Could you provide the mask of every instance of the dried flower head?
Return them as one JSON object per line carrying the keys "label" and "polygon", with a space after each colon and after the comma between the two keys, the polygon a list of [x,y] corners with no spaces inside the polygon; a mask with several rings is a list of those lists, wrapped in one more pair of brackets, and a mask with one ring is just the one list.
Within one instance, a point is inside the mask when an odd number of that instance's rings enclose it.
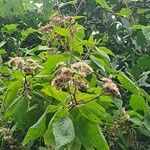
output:
{"label": "dried flower head", "polygon": [[82,61],[83,62],[78,62],[71,65],[71,68],[76,69],[79,73],[81,76],[85,77],[90,74],[93,73],[93,69],[86,63]]}
{"label": "dried flower head", "polygon": [[25,64],[24,60],[20,57],[14,57],[16,58],[12,58],[9,62],[9,65],[12,66],[16,67],[18,69],[23,69],[23,67]]}
{"label": "dried flower head", "polygon": [[23,69],[26,75],[32,75],[33,73],[33,72],[31,68],[32,67],[27,66],[29,65],[24,65]]}
{"label": "dried flower head", "polygon": [[69,82],[72,78],[72,72],[70,68],[62,67],[64,68],[61,68],[60,74],[57,76],[56,77],[52,82],[52,86],[54,86],[59,89],[61,89],[65,87],[68,81]]}
{"label": "dried flower head", "polygon": [[78,80],[76,80],[74,81],[75,85],[79,91],[84,92],[87,90],[88,86],[84,81]]}
{"label": "dried flower head", "polygon": [[43,68],[41,65],[37,64],[33,67],[33,70],[36,72],[34,73],[39,73]]}
{"label": "dried flower head", "polygon": [[120,96],[120,93],[118,88],[116,84],[114,83],[113,82],[111,79],[103,77],[103,78],[100,79],[103,81],[103,89],[107,91],[108,92],[112,93],[118,96]]}
{"label": "dried flower head", "polygon": [[25,61],[30,65],[33,64],[37,63],[34,61],[36,60],[34,60],[30,58]]}

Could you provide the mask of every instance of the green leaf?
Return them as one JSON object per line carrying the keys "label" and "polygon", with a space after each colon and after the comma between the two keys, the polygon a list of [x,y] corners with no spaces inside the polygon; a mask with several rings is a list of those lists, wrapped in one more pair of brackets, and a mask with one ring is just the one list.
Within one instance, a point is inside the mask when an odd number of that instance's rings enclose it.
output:
{"label": "green leaf", "polygon": [[44,67],[43,70],[38,74],[41,75],[46,75],[51,74],[54,70],[58,62],[59,63],[61,61],[65,60],[65,57],[63,55],[57,54],[55,55],[53,55],[49,56],[46,62],[43,67]]}
{"label": "green leaf", "polygon": [[71,36],[69,30],[67,29],[56,26],[55,25],[54,30],[60,35],[66,37],[70,37]]}
{"label": "green leaf", "polygon": [[100,129],[98,124],[95,124],[95,123],[83,118],[84,117],[79,117],[76,124],[76,130],[77,136],[81,142],[85,149],[90,150],[96,149],[99,150],[109,150],[109,147]]}
{"label": "green leaf", "polygon": [[100,49],[98,48],[96,48],[96,49],[101,56],[109,61],[110,61],[110,59],[108,55],[106,54],[108,53],[106,53]]}
{"label": "green leaf", "polygon": [[147,12],[150,11],[150,9],[148,9],[138,8],[137,12],[138,14],[142,14]]}
{"label": "green leaf", "polygon": [[3,49],[0,49],[0,55],[5,54],[7,52]]}
{"label": "green leaf", "polygon": [[109,49],[105,47],[99,47],[99,49],[105,52],[105,53],[110,55],[115,56],[113,52]]}
{"label": "green leaf", "polygon": [[35,124],[31,127],[30,128],[27,133],[23,141],[23,145],[25,145],[29,142],[39,137],[42,137],[46,131],[45,123],[46,117],[45,119],[45,114],[41,115],[43,116],[38,120],[39,121],[35,123],[37,124]]}
{"label": "green leaf", "polygon": [[130,28],[134,30],[140,30],[144,28],[145,26],[139,24],[135,24],[130,27]]}
{"label": "green leaf", "polygon": [[17,24],[8,24],[4,26],[1,30],[2,32],[6,32],[11,34],[12,33],[16,31],[17,29]]}
{"label": "green leaf", "polygon": [[139,88],[135,85],[133,81],[128,78],[123,72],[120,72],[118,75],[118,79],[124,88],[135,94],[138,94],[139,90]]}
{"label": "green leaf", "polygon": [[101,6],[109,11],[113,11],[112,10],[108,5],[105,0],[95,0],[97,3],[101,5]]}
{"label": "green leaf", "polygon": [[26,115],[28,108],[28,100],[25,98],[24,98],[20,100],[15,107],[13,113],[13,118],[16,124],[17,128],[21,128],[25,126],[26,124],[25,119],[26,121]]}
{"label": "green leaf", "polygon": [[127,8],[122,8],[120,12],[117,14],[124,17],[128,17],[132,15],[131,9]]}
{"label": "green leaf", "polygon": [[47,86],[43,88],[42,91],[43,92],[48,95],[56,99],[57,100],[62,101],[60,102],[64,102],[69,98],[69,94],[68,93],[57,90],[55,87],[49,86]]}
{"label": "green leaf", "polygon": [[81,115],[87,119],[93,122],[100,124],[101,122],[100,118],[96,115],[89,109],[83,106],[82,107],[81,106],[79,110]]}
{"label": "green leaf", "polygon": [[68,150],[81,150],[81,144],[80,140],[76,137],[75,137],[74,141],[70,144]]}
{"label": "green leaf", "polygon": [[68,110],[66,108],[62,108],[62,106],[54,115],[50,121],[48,127],[48,128],[44,136],[44,140],[45,144],[50,146],[54,144],[55,142],[54,141],[53,128],[53,124],[62,118],[69,116],[68,115]]}
{"label": "green leaf", "polygon": [[21,32],[21,35],[24,37],[26,37],[30,34],[37,31],[38,30],[31,28],[29,28]]}
{"label": "green leaf", "polygon": [[101,90],[99,87],[97,88],[91,88],[86,92],[88,93],[83,93],[78,91],[76,94],[76,97],[78,101],[80,101],[87,102],[95,99],[100,96]]}
{"label": "green leaf", "polygon": [[52,113],[56,111],[57,109],[58,111],[59,106],[51,105],[49,105],[46,110],[45,112],[37,122],[31,127],[29,129],[23,141],[23,145],[25,145],[31,141],[32,141],[38,138],[39,137],[45,136],[44,135],[46,131],[46,127],[45,123],[46,119],[46,115],[49,113]]}
{"label": "green leaf", "polygon": [[91,55],[90,58],[96,65],[104,71],[105,71],[105,70],[103,63],[99,60],[101,59],[96,58],[95,56]]}
{"label": "green leaf", "polygon": [[6,120],[9,116],[10,118],[13,114],[14,108],[18,102],[19,101],[22,99],[22,96],[20,96],[14,100],[9,106],[5,112],[4,117]]}
{"label": "green leaf", "polygon": [[150,42],[150,26],[147,26],[143,28],[142,31],[144,35],[148,42],[149,40]]}
{"label": "green leaf", "polygon": [[147,130],[150,132],[150,111],[148,111],[147,116],[145,118],[143,123]]}
{"label": "green leaf", "polygon": [[0,42],[0,48],[5,45],[5,43],[7,42],[4,41]]}
{"label": "green leaf", "polygon": [[105,119],[106,115],[106,111],[105,110],[102,106],[97,103],[93,101],[94,102],[89,102],[84,105],[80,107],[79,108],[81,115],[85,117],[85,118],[90,120],[91,121],[95,122],[96,123],[101,123],[100,119]]}
{"label": "green leaf", "polygon": [[21,87],[21,82],[20,81],[16,81],[12,83],[9,83],[9,86],[6,92],[4,100],[4,105],[7,106],[12,103],[17,96],[19,91]]}
{"label": "green leaf", "polygon": [[56,144],[56,149],[58,149],[74,140],[75,136],[75,133],[73,124],[70,118],[66,117],[64,118],[63,118],[54,123],[53,128],[53,133],[55,138]]}
{"label": "green leaf", "polygon": [[150,64],[149,66],[150,62],[150,56],[148,55],[143,55],[142,57],[138,59],[137,63],[131,68],[131,72],[134,76],[137,80],[139,77],[145,70],[150,69]]}
{"label": "green leaf", "polygon": [[146,112],[148,108],[148,106],[146,104],[145,99],[141,96],[133,94],[130,99],[130,105],[133,109],[137,111],[141,111]]}

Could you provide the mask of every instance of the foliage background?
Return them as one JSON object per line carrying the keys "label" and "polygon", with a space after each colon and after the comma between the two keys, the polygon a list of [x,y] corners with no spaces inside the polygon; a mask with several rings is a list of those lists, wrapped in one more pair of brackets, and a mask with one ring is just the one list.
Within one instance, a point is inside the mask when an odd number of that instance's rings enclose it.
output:
{"label": "foliage background", "polygon": [[[9,147],[7,148],[6,145],[11,145],[15,146],[19,149],[26,134],[28,135],[24,147],[26,149],[52,148],[58,142],[49,141],[58,135],[58,140],[61,136],[63,142],[66,137],[59,134],[59,125],[48,125],[50,120],[56,115],[59,118],[65,118],[59,123],[67,125],[63,129],[68,128],[72,129],[72,123],[81,130],[84,137],[75,129],[76,139],[61,145],[72,150],[75,144],[75,149],[118,149],[150,149],[149,139],[150,133],[150,112],[149,108],[150,94],[150,27],[150,2],[147,0],[82,0],[74,0],[70,1],[66,0],[36,0],[32,1],[26,0],[0,0],[0,62],[1,66],[0,73],[0,100],[1,106],[0,121],[2,133],[1,140],[2,149],[13,149]],[[58,106],[64,106],[63,95],[67,94],[56,91],[50,92],[55,89],[48,87],[55,75],[56,64],[61,61],[67,62],[70,55],[73,56],[71,63],[81,60],[85,60],[95,69],[95,76],[87,80],[95,89],[93,94],[96,102],[90,105],[87,111],[92,110],[91,106],[93,107],[94,114],[99,110],[95,110],[97,103],[107,112],[107,118],[98,114],[100,129],[108,143],[104,143],[102,134],[98,134],[97,128],[97,124],[87,118],[90,113],[82,115],[76,118],[76,109],[71,111],[58,109]],[[36,31],[47,23],[51,17],[58,15],[63,16],[74,16],[75,20],[79,27],[83,29],[82,33],[79,33],[80,42],[81,47],[76,48],[68,42],[70,38],[63,35],[71,31],[68,26],[60,26],[60,28],[54,29],[60,37],[59,41],[52,40],[56,38],[52,34],[49,40]],[[41,72],[31,79],[29,94],[25,96],[20,94],[20,90],[22,90],[22,82],[24,78],[18,70],[14,70],[7,65],[10,58],[17,56],[25,58],[30,57],[40,63],[44,68]],[[98,76],[112,77],[118,85],[121,93],[121,98],[116,98],[106,93],[102,97],[97,97],[96,93],[101,83]],[[122,115],[122,109],[125,109],[130,116],[130,121],[127,121]],[[89,100],[94,98],[89,94],[82,93],[79,97],[84,97]],[[62,94],[62,99],[58,98],[57,94]],[[51,135],[52,126],[54,126],[53,131],[54,135]],[[72,53],[69,47],[73,47]],[[8,129],[8,131],[3,131],[3,129]],[[72,130],[69,138],[71,139]],[[57,114],[53,114],[57,110]],[[55,120],[52,124],[55,124]],[[103,144],[106,146],[101,146]]]}

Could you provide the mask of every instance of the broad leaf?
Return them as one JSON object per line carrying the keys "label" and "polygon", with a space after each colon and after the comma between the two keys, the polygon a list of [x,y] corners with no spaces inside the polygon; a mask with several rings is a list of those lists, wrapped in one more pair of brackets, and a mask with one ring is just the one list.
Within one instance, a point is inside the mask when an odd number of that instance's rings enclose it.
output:
{"label": "broad leaf", "polygon": [[91,150],[96,148],[98,150],[109,150],[108,144],[107,143],[99,127],[99,125],[92,122],[88,120],[83,118],[84,117],[79,117],[78,121],[76,125],[76,130],[77,136],[85,148],[86,149],[91,149]]}
{"label": "broad leaf", "polygon": [[68,93],[57,90],[55,87],[49,86],[47,86],[43,88],[42,91],[43,92],[48,95],[56,99],[57,100],[58,100],[62,102],[63,102],[69,98],[69,94]]}
{"label": "broad leaf", "polygon": [[54,70],[54,68],[55,68],[57,63],[59,63],[59,62],[64,60],[66,58],[62,55],[58,54],[54,55],[49,56],[46,62],[43,67],[45,68],[38,74],[43,75],[51,74]]}
{"label": "broad leaf", "polygon": [[27,133],[23,141],[23,145],[26,145],[27,143],[36,139],[39,137],[45,136],[44,135],[46,131],[46,127],[45,123],[46,119],[46,115],[49,113],[52,113],[56,111],[59,107],[54,105],[49,105],[46,110],[45,112],[37,122],[31,127],[30,128]]}
{"label": "broad leaf", "polygon": [[75,136],[74,127],[72,122],[70,118],[66,117],[67,118],[63,118],[59,120],[55,123],[54,122],[53,128],[53,132],[55,139],[56,145],[56,149],[58,149],[74,140]]}
{"label": "broad leaf", "polygon": [[137,94],[139,91],[138,87],[136,86],[134,82],[127,77],[123,72],[120,72],[118,75],[118,79],[124,88],[135,94]]}

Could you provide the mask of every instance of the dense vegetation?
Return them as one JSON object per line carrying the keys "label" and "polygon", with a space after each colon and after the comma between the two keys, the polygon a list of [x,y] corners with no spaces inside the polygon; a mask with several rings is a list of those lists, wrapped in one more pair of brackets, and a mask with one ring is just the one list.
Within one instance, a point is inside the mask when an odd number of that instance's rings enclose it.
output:
{"label": "dense vegetation", "polygon": [[150,149],[150,56],[150,2],[146,0],[55,0],[0,0],[0,141],[2,150],[58,150],[146,150]]}

